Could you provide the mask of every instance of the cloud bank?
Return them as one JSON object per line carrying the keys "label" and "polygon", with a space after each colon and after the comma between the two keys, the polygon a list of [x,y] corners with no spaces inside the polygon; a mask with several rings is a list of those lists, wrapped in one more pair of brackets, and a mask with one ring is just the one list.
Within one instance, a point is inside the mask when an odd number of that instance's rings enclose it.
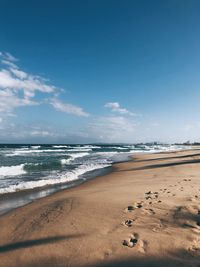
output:
{"label": "cloud bank", "polygon": [[[4,53],[0,52],[0,137],[0,141],[4,140],[22,142],[26,140],[46,141],[59,142],[56,140],[75,140],[81,143],[81,140],[90,141],[113,142],[127,141],[132,142],[137,125],[133,118],[136,114],[123,107],[117,102],[108,102],[104,105],[108,110],[107,116],[96,116],[87,112],[80,106],[64,102],[59,99],[63,91],[59,88],[58,88],[42,77],[25,71],[19,67],[19,60],[9,53]],[[89,117],[89,121],[84,124],[80,124],[73,125],[73,121],[71,120],[71,125],[60,124],[59,129],[53,126],[54,124],[52,120],[51,124],[42,124],[40,121],[40,117],[34,124],[30,121],[29,125],[16,123],[17,120],[13,119],[11,123],[5,119],[9,116],[16,116],[16,110],[21,107],[35,106],[38,105],[48,105],[53,108],[56,112],[61,112],[75,116],[84,118]]]}
{"label": "cloud bank", "polygon": [[110,116],[104,116],[95,118],[92,122],[89,123],[88,128],[88,132],[91,136],[95,136],[97,139],[102,141],[103,142],[107,141],[108,142],[121,142],[122,140],[126,140],[126,142],[131,142],[133,139],[134,135],[137,125],[137,123],[131,119],[121,116],[114,116],[108,115]]}
{"label": "cloud bank", "polygon": [[[49,104],[53,107],[58,111],[64,112],[70,114],[78,116],[83,116],[85,117],[89,115],[82,108],[72,104],[67,103],[63,103],[57,99],[50,99],[49,102],[45,100],[47,96],[54,96],[60,93],[60,89],[54,86],[55,85],[48,84],[46,80],[40,76],[31,74],[21,70],[17,64],[18,60],[13,56],[9,53],[4,53],[0,52],[0,60],[1,64],[0,75],[0,110],[1,116],[9,116],[14,115],[14,110],[19,107],[26,106],[40,105],[45,102]],[[43,97],[40,101],[36,99],[37,93],[42,93]]]}

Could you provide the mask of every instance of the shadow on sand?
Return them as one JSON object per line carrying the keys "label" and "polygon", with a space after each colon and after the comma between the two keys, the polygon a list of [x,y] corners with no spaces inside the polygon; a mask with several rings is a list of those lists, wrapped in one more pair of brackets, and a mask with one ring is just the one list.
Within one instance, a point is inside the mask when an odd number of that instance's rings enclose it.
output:
{"label": "shadow on sand", "polygon": [[83,236],[83,235],[78,234],[80,235],[76,235],[60,236],[54,236],[45,238],[29,240],[21,241],[13,243],[6,244],[2,246],[0,246],[0,253],[3,253],[15,250],[26,248],[30,247],[43,245],[57,242],[68,239],[77,238]]}
{"label": "shadow on sand", "polygon": [[200,155],[200,153],[194,153],[196,154],[191,154],[179,156],[163,157],[154,158],[141,160],[136,160],[138,159],[134,160],[134,161],[139,163],[152,161],[160,161],[169,160],[178,159],[176,160],[180,159],[180,160],[182,159],[195,157],[199,157]]}
{"label": "shadow on sand", "polygon": [[200,163],[200,159],[191,159],[193,160],[183,161],[178,161],[169,163],[168,161],[168,163],[154,164],[144,166],[135,168],[125,169],[118,171],[119,172],[130,171],[145,170],[158,168],[169,167],[181,165],[194,164]]}

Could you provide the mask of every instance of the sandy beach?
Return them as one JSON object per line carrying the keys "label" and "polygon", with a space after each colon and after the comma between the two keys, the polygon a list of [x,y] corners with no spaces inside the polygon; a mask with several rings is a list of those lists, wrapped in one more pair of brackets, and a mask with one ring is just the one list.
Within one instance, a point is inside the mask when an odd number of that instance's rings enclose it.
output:
{"label": "sandy beach", "polygon": [[113,165],[113,173],[90,180],[79,186],[61,191],[52,195],[35,201],[30,204],[14,210],[0,217],[0,267],[38,267],[49,266],[53,267],[82,266],[193,266],[200,266],[200,164],[200,150],[198,148],[186,151],[136,155],[132,161]]}

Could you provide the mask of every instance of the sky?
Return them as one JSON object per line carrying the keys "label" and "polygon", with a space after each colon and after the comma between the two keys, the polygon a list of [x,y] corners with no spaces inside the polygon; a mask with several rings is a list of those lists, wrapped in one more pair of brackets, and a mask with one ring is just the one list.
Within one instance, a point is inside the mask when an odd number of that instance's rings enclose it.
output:
{"label": "sky", "polygon": [[0,143],[89,143],[100,142],[107,143],[162,142],[169,142],[200,141],[200,0],[170,0],[166,1],[154,0],[44,0],[0,0]]}

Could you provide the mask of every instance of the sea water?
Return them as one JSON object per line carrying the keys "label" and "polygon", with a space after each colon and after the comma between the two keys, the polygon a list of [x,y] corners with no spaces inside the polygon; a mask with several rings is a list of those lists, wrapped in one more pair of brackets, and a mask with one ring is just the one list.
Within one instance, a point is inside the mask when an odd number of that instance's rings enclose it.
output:
{"label": "sea water", "polygon": [[[80,145],[60,144],[48,145],[44,144],[36,145],[27,144],[19,145],[0,145],[0,215],[14,208],[27,204],[35,199],[43,197],[62,189],[77,185],[98,175],[102,175],[110,170],[113,163],[117,162],[126,161],[136,153],[151,153],[184,149],[187,147],[167,144],[90,144]],[[23,194],[18,193],[12,194],[11,193],[23,191]]]}

